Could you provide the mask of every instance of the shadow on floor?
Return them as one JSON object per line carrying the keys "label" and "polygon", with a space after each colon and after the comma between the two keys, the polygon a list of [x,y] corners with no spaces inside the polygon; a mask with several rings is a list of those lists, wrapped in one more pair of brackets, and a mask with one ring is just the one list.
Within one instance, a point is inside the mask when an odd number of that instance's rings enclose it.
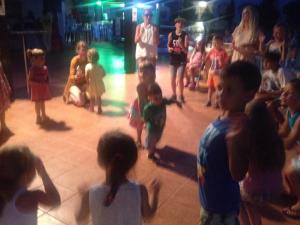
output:
{"label": "shadow on floor", "polygon": [[10,130],[9,129],[1,132],[0,133],[0,146],[6,143],[9,139],[9,138],[13,136],[15,134]]}
{"label": "shadow on floor", "polygon": [[196,168],[196,164],[197,160],[195,155],[188,153],[170,146],[165,146],[165,147],[159,150],[158,153],[160,157],[159,161],[157,161],[157,165],[172,171],[186,177],[196,182],[197,182]]}
{"label": "shadow on floor", "polygon": [[66,125],[64,121],[56,121],[50,118],[51,119],[49,119],[41,124],[40,127],[45,130],[48,131],[67,131],[72,129],[72,128]]}
{"label": "shadow on floor", "polygon": [[127,112],[126,108],[128,105],[128,103],[122,101],[106,99],[103,99],[102,102],[102,106],[105,107],[112,107],[117,109],[115,110],[106,110],[104,109],[102,114],[101,115],[112,117],[119,117],[126,116],[128,114],[128,110]]}

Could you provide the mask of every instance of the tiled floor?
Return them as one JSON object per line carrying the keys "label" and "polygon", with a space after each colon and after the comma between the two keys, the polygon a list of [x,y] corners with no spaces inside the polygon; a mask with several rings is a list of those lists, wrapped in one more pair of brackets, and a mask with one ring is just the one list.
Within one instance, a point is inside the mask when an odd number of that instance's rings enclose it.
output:
{"label": "tiled floor", "polygon": [[[57,187],[61,195],[62,203],[59,208],[53,209],[41,206],[38,213],[40,225],[76,225],[74,215],[79,203],[78,186],[84,183],[90,183],[101,182],[104,178],[104,172],[98,166],[96,160],[96,148],[99,137],[106,131],[112,129],[120,129],[134,136],[136,132],[128,126],[127,113],[130,103],[135,97],[135,87],[137,83],[137,79],[135,75],[108,76],[104,79],[107,91],[103,97],[103,115],[98,115],[90,112],[86,109],[64,104],[59,94],[66,79],[63,75],[66,71],[58,71],[51,82],[55,95],[52,100],[46,103],[47,113],[53,121],[43,128],[35,124],[34,104],[25,98],[16,100],[7,112],[7,123],[13,134],[9,137],[1,137],[1,144],[5,145],[25,143],[38,155],[42,158],[50,175]],[[158,225],[197,225],[199,218],[198,188],[195,177],[196,165],[196,156],[197,146],[202,133],[208,123],[217,117],[219,113],[212,109],[205,108],[203,104],[206,98],[205,93],[193,92],[186,90],[186,103],[181,110],[172,104],[167,110],[167,121],[163,137],[159,145],[162,161],[157,165],[148,160],[146,151],[141,150],[137,164],[129,177],[147,185],[155,178],[161,179],[162,185],[159,201],[159,208],[155,217],[149,224]],[[286,224],[284,225],[300,224],[298,221],[283,217],[278,210],[278,206],[274,206],[266,214],[263,224],[273,225]],[[158,65],[157,80],[163,89],[164,96],[171,96],[168,65]],[[43,188],[41,180],[37,177],[31,186],[33,188]]]}

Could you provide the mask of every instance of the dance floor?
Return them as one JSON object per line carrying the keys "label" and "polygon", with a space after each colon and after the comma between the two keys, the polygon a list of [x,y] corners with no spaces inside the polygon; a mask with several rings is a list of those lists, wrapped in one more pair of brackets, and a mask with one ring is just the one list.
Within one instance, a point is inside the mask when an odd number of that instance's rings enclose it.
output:
{"label": "dance floor", "polygon": [[[38,225],[76,225],[74,214],[78,208],[79,199],[78,187],[83,184],[93,184],[104,180],[104,171],[98,167],[96,160],[96,148],[99,137],[107,130],[118,129],[125,131],[135,137],[135,131],[128,124],[127,116],[130,104],[136,96],[135,89],[137,82],[136,74],[123,75],[117,73],[113,76],[106,76],[104,80],[106,87],[106,92],[103,97],[103,114],[99,115],[90,112],[86,109],[64,104],[61,95],[64,84],[67,78],[68,64],[71,53],[64,53],[49,59],[49,70],[52,71],[51,88],[53,95],[52,100],[46,102],[46,110],[51,121],[42,126],[35,125],[35,118],[34,105],[29,100],[21,84],[17,85],[17,98],[7,112],[7,124],[12,134],[0,137],[0,145],[26,144],[44,161],[46,168],[58,189],[61,195],[62,203],[59,208],[54,209],[41,206],[38,212]],[[207,94],[199,92],[186,90],[186,103],[181,110],[172,104],[167,110],[167,121],[164,133],[159,145],[161,161],[157,164],[149,161],[145,150],[140,150],[138,161],[134,169],[130,174],[130,178],[148,186],[153,179],[158,178],[162,184],[159,200],[159,206],[156,216],[149,224],[158,225],[196,225],[199,221],[199,211],[198,188],[195,174],[196,170],[196,157],[197,147],[201,136],[206,126],[219,115],[218,111],[203,106]],[[263,225],[290,225],[300,224],[298,221],[284,217],[279,210],[281,206],[271,204],[262,207]],[[157,68],[157,81],[163,89],[163,95],[169,97],[171,93],[169,72],[167,64],[159,64]],[[37,176],[30,188],[43,188],[41,179]],[[289,158],[295,153],[289,153]],[[99,57],[105,58],[105,54]],[[68,60],[63,60],[64,56]]]}

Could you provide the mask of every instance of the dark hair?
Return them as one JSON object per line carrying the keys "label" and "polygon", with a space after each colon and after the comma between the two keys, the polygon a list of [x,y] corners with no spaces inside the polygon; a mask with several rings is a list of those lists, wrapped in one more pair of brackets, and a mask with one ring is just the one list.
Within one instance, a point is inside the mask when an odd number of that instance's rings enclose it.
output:
{"label": "dark hair", "polygon": [[221,74],[221,78],[223,79],[230,78],[238,78],[241,82],[243,86],[246,91],[257,91],[260,85],[261,81],[261,74],[258,68],[253,64],[249,62],[239,60],[225,67]]}
{"label": "dark hair", "polygon": [[129,171],[136,163],[138,154],[136,145],[132,137],[119,131],[111,131],[107,132],[100,138],[97,149],[98,155],[98,160],[99,164],[103,166],[107,171],[107,179],[109,182],[110,190],[106,197],[104,201],[104,206],[110,206],[114,199],[121,184],[126,180],[126,176]]}
{"label": "dark hair", "polygon": [[267,51],[264,55],[264,59],[268,60],[272,62],[277,63],[279,64],[281,56],[280,53],[272,51]]}
{"label": "dark hair", "polygon": [[28,49],[26,50],[26,54],[29,59],[33,58],[31,57],[44,56],[45,54],[45,52],[41,49],[35,48],[33,49]]}
{"label": "dark hair", "polygon": [[279,136],[276,128],[276,124],[272,117],[270,112],[267,108],[265,102],[258,100],[253,100],[247,104],[245,112],[248,116],[250,120],[250,127],[253,139],[253,148],[252,152],[250,156],[250,160],[260,169],[265,171],[266,170],[279,169],[280,171],[283,167],[285,162],[285,155],[283,141]]}
{"label": "dark hair", "polygon": [[291,80],[287,83],[290,85],[300,94],[300,79],[296,78]]}
{"label": "dark hair", "polygon": [[156,83],[151,84],[148,89],[148,94],[149,96],[152,95],[162,94],[162,91],[159,85],[155,82]]}
{"label": "dark hair", "polygon": [[180,23],[184,25],[186,24],[186,20],[185,19],[181,17],[177,17],[176,19],[175,17],[174,23],[177,24],[175,23]]}
{"label": "dark hair", "polygon": [[146,71],[155,76],[157,75],[155,75],[156,73],[155,68],[153,64],[148,62],[144,62],[146,63],[144,64],[140,67],[140,71],[142,75],[143,78],[146,74]]}
{"label": "dark hair", "polygon": [[12,146],[8,147],[5,147],[0,150],[0,216],[6,203],[11,200],[13,196],[17,190],[21,178],[28,172],[35,168],[35,157],[27,146]]}
{"label": "dark hair", "polygon": [[219,34],[214,34],[213,37],[213,39],[220,41],[223,41],[223,37]]}

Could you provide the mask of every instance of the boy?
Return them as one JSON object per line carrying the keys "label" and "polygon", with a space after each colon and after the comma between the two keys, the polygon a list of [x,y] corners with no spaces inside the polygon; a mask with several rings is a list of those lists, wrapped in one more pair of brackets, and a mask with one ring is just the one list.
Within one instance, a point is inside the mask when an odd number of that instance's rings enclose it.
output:
{"label": "boy", "polygon": [[145,142],[145,146],[148,150],[148,158],[155,161],[157,159],[155,155],[156,145],[159,141],[162,135],[166,120],[166,106],[175,103],[180,107],[182,107],[180,103],[173,99],[168,100],[162,97],[162,91],[160,87],[156,82],[149,87],[148,92],[148,96],[150,103],[145,106],[143,114],[144,120],[146,124],[147,135]]}
{"label": "boy", "polygon": [[264,70],[262,78],[262,82],[260,88],[260,89],[256,97],[265,101],[271,100],[280,96],[284,87],[286,83],[286,79],[291,79],[293,78],[286,77],[286,75],[284,71],[280,66],[280,54],[276,52],[267,52],[264,56]]}
{"label": "boy", "polygon": [[[208,100],[206,104],[207,107],[211,106],[212,102],[212,97],[219,83],[220,78],[220,74],[223,68],[224,68],[228,61],[228,56],[226,52],[223,48],[223,40],[221,36],[215,35],[214,34],[212,41],[212,45],[213,47],[208,54],[206,58],[205,68],[209,69],[208,74],[208,79],[207,83],[208,87]],[[217,103],[217,99],[214,107],[219,108],[219,106]]]}
{"label": "boy", "polygon": [[253,98],[260,85],[261,77],[259,70],[252,63],[241,61],[237,61],[225,68],[221,75],[219,94],[220,106],[224,112],[224,116],[211,123],[206,130],[201,140],[198,152],[197,162],[199,185],[200,200],[202,207],[200,219],[200,225],[222,224],[226,221],[231,225],[238,224],[238,216],[240,204],[240,195],[238,182],[243,179],[248,169],[248,154],[250,150],[249,130],[247,127],[247,118],[244,114],[245,105]]}

